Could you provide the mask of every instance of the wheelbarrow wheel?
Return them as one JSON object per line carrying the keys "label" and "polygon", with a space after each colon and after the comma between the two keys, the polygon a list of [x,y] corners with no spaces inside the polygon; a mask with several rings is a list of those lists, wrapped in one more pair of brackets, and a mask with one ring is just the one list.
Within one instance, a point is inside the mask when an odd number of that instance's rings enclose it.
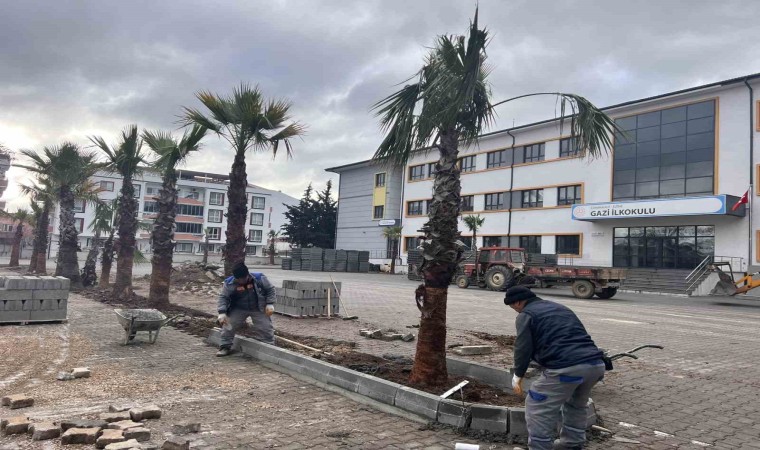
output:
{"label": "wheelbarrow wheel", "polygon": [[157,329],[159,330],[149,332],[149,343],[154,344],[156,341],[158,337],[160,329]]}

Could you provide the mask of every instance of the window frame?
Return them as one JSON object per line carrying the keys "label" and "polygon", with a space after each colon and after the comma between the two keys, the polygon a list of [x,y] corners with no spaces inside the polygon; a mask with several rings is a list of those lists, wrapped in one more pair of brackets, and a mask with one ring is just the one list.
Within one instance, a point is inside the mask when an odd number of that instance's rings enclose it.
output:
{"label": "window frame", "polygon": [[[509,166],[510,165],[507,160],[506,155],[507,149],[503,149],[485,153],[487,161],[486,169],[490,169]],[[495,161],[495,155],[499,154],[499,160],[497,164]]]}
{"label": "window frame", "polygon": [[436,162],[426,163],[426,170],[427,178],[429,179],[434,178],[436,172],[435,167],[437,163]]}
{"label": "window frame", "polygon": [[[505,197],[504,192],[496,192],[484,194],[484,210],[489,211],[497,211],[505,209],[504,199]],[[493,200],[493,196],[496,196],[496,203],[494,204]],[[489,199],[491,200],[489,203]]]}
{"label": "window frame", "polygon": [[[520,209],[526,209],[543,208],[543,188],[520,190]],[[535,201],[531,201],[531,194],[535,192]],[[526,193],[528,197],[528,201],[526,203]]]}
{"label": "window frame", "polygon": [[545,143],[543,142],[523,146],[523,163],[531,163],[540,162],[545,160]]}
{"label": "window frame", "polygon": [[[373,208],[373,220],[383,219],[384,217],[384,205],[375,205]],[[380,214],[378,217],[378,208],[382,208],[380,210]]]}
{"label": "window frame", "polygon": [[[419,165],[409,166],[408,181],[420,181],[425,179],[425,174],[426,164],[417,164]],[[416,173],[419,168],[419,174]]]}
{"label": "window frame", "polygon": [[[460,212],[473,212],[474,210],[474,195],[462,195],[464,196],[460,196]],[[469,209],[465,209],[465,208],[466,203],[467,205],[468,203]],[[465,199],[469,199],[469,202],[465,202]]]}
{"label": "window frame", "polygon": [[[407,201],[407,205],[406,210],[407,216],[414,217],[420,216],[424,216],[425,215],[424,204],[424,200],[414,200],[412,201]],[[411,211],[412,207],[411,209],[412,204],[419,204],[419,214],[413,213]],[[415,208],[416,212],[417,208]]]}
{"label": "window frame", "polygon": [[[568,206],[583,203],[583,190],[581,184],[574,185],[560,186],[557,189],[557,206]],[[569,188],[573,188],[573,194],[572,200],[568,200],[569,198]],[[562,198],[563,189],[565,198]]]}
{"label": "window frame", "polygon": [[[101,191],[114,192],[115,187],[115,183],[112,181],[102,180],[98,183],[100,183],[100,189]],[[110,188],[104,187],[105,186],[109,186],[110,184]]]}
{"label": "window frame", "polygon": [[[212,191],[210,192],[209,193],[209,205],[214,206],[224,206],[225,202],[225,193],[223,192],[216,192]],[[213,199],[215,195],[221,198],[221,202],[219,203],[215,203]]]}
{"label": "window frame", "polygon": [[381,173],[376,173],[374,176],[374,187],[376,188],[385,187],[386,185],[386,172],[379,172]]}
{"label": "window frame", "polygon": [[[76,214],[86,213],[86,204],[87,202],[83,199],[75,199],[74,207],[73,212]],[[81,200],[81,209],[80,211],[77,207],[77,202]]]}
{"label": "window frame", "polygon": [[[471,155],[467,156],[464,156],[459,159],[459,164],[458,164],[461,173],[468,173],[476,171],[477,159],[477,155]],[[472,163],[465,165],[465,160]]]}
{"label": "window frame", "polygon": [[[184,204],[178,203],[176,207],[176,214],[179,215],[194,217],[201,217],[201,218],[205,217],[204,208],[202,205],[194,205]],[[194,212],[199,210],[199,213]],[[183,214],[183,208],[185,211]]]}
{"label": "window frame", "polygon": [[[177,253],[188,253],[192,254],[194,251],[194,245],[193,243],[183,242],[176,242],[174,251]],[[188,251],[184,250],[183,251],[181,246],[190,246],[190,250]]]}
{"label": "window frame", "polygon": [[82,233],[84,230],[84,218],[75,218],[74,221],[75,221],[75,225],[78,231],[78,233]]}
{"label": "window frame", "polygon": [[[143,204],[143,213],[152,214],[158,214],[159,210],[158,202],[154,200],[150,200],[152,201],[145,201]],[[155,210],[151,211],[148,210],[148,205],[155,205]]]}
{"label": "window frame", "polygon": [[[568,234],[564,235],[555,235],[555,254],[559,255],[563,255],[580,256],[582,253],[582,234]],[[560,241],[563,239],[570,238],[572,237],[577,238],[577,252],[569,252],[565,251],[561,252],[560,249]]]}
{"label": "window frame", "polygon": [[221,227],[207,227],[206,230],[207,230],[207,234],[208,240],[215,240],[213,241],[221,240]]}
{"label": "window frame", "polygon": [[[212,223],[221,223],[223,222],[223,218],[224,210],[220,209],[215,209],[209,208],[208,211],[207,218],[207,222]],[[215,215],[218,211],[219,215],[219,220],[212,220],[212,211]]]}
{"label": "window frame", "polygon": [[580,156],[581,152],[577,137],[570,137],[566,138],[560,139],[560,147],[559,158],[570,158]]}
{"label": "window frame", "polygon": [[[265,197],[252,195],[251,204],[251,209],[261,210],[265,210],[266,208],[266,199]],[[261,207],[256,207],[257,201],[256,203],[257,198],[261,200]]]}
{"label": "window frame", "polygon": [[[252,226],[263,226],[265,215],[266,214],[262,213],[251,212],[250,216],[249,217],[249,225]],[[254,215],[261,216],[261,223],[254,223]]]}
{"label": "window frame", "polygon": [[[248,233],[248,237],[247,242],[260,243],[264,242],[263,241],[263,230],[257,229],[250,229]],[[259,239],[255,241],[255,236],[258,231]]]}
{"label": "window frame", "polygon": [[[542,235],[524,235],[522,236],[518,236],[518,243],[519,247],[524,249],[526,253],[541,254],[542,242]],[[525,245],[524,241],[527,241],[527,245]],[[539,250],[537,251],[530,251],[532,250]],[[532,245],[536,243],[538,245]],[[529,241],[533,241],[532,243]]]}
{"label": "window frame", "polygon": [[[203,234],[203,224],[199,223],[185,222],[175,222],[175,233],[191,234],[198,235]],[[180,226],[184,227],[192,227],[193,229],[197,227],[198,231],[193,231],[191,230],[187,231],[183,231],[179,230]]]}

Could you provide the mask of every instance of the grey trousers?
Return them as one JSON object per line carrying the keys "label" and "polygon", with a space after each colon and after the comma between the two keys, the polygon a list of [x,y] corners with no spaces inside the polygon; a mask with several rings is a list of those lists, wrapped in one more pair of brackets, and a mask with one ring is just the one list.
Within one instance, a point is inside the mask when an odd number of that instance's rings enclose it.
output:
{"label": "grey trousers", "polygon": [[236,308],[228,313],[228,323],[222,328],[221,337],[221,347],[228,347],[232,345],[236,330],[240,329],[246,325],[246,318],[251,317],[253,324],[254,339],[270,344],[274,344],[274,328],[271,318],[257,308],[251,310],[245,309],[238,309]]}
{"label": "grey trousers", "polygon": [[562,369],[545,369],[529,390],[526,399],[526,420],[529,437],[529,449],[534,450],[552,449],[554,440],[561,422],[560,439],[561,448],[571,449],[582,448],[585,444],[585,429],[587,414],[587,404],[592,388],[604,377],[605,367],[601,361],[597,364],[581,364]]}

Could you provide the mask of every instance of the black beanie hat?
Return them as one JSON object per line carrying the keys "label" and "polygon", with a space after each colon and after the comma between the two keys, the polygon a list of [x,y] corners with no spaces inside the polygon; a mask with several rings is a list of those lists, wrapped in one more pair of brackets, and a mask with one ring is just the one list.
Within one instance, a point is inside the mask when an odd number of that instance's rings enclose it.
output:
{"label": "black beanie hat", "polygon": [[509,305],[516,302],[523,300],[531,299],[536,297],[534,293],[529,289],[523,286],[516,286],[509,288],[506,292],[504,300],[505,305]]}
{"label": "black beanie hat", "polygon": [[246,277],[250,274],[249,270],[246,265],[242,262],[239,262],[233,266],[232,273],[234,277],[234,278],[238,279]]}

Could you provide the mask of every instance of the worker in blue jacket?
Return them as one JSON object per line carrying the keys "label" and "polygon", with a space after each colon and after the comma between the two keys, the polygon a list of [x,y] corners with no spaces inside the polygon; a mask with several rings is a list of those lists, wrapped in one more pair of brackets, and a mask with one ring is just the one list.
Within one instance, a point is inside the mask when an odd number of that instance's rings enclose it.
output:
{"label": "worker in blue jacket", "polygon": [[233,266],[233,275],[225,280],[218,299],[218,322],[222,326],[221,343],[217,356],[226,356],[230,354],[236,330],[244,326],[247,318],[251,317],[253,324],[254,338],[265,343],[274,344],[274,330],[271,317],[274,312],[274,305],[276,297],[276,290],[262,273],[251,273],[245,264],[241,262]]}
{"label": "worker in blue jacket", "polygon": [[[507,290],[504,302],[519,314],[516,319],[517,334],[514,346],[513,390],[519,395],[523,394],[522,382],[531,360],[542,366],[542,373],[529,389],[526,398],[526,421],[529,437],[529,448],[538,450],[551,449],[579,449],[584,446],[587,411],[587,405],[592,388],[603,378],[605,370],[602,351],[597,347],[576,315],[567,307],[538,297],[529,289],[523,286],[515,286]],[[561,423],[559,443],[554,442],[560,419]]]}

